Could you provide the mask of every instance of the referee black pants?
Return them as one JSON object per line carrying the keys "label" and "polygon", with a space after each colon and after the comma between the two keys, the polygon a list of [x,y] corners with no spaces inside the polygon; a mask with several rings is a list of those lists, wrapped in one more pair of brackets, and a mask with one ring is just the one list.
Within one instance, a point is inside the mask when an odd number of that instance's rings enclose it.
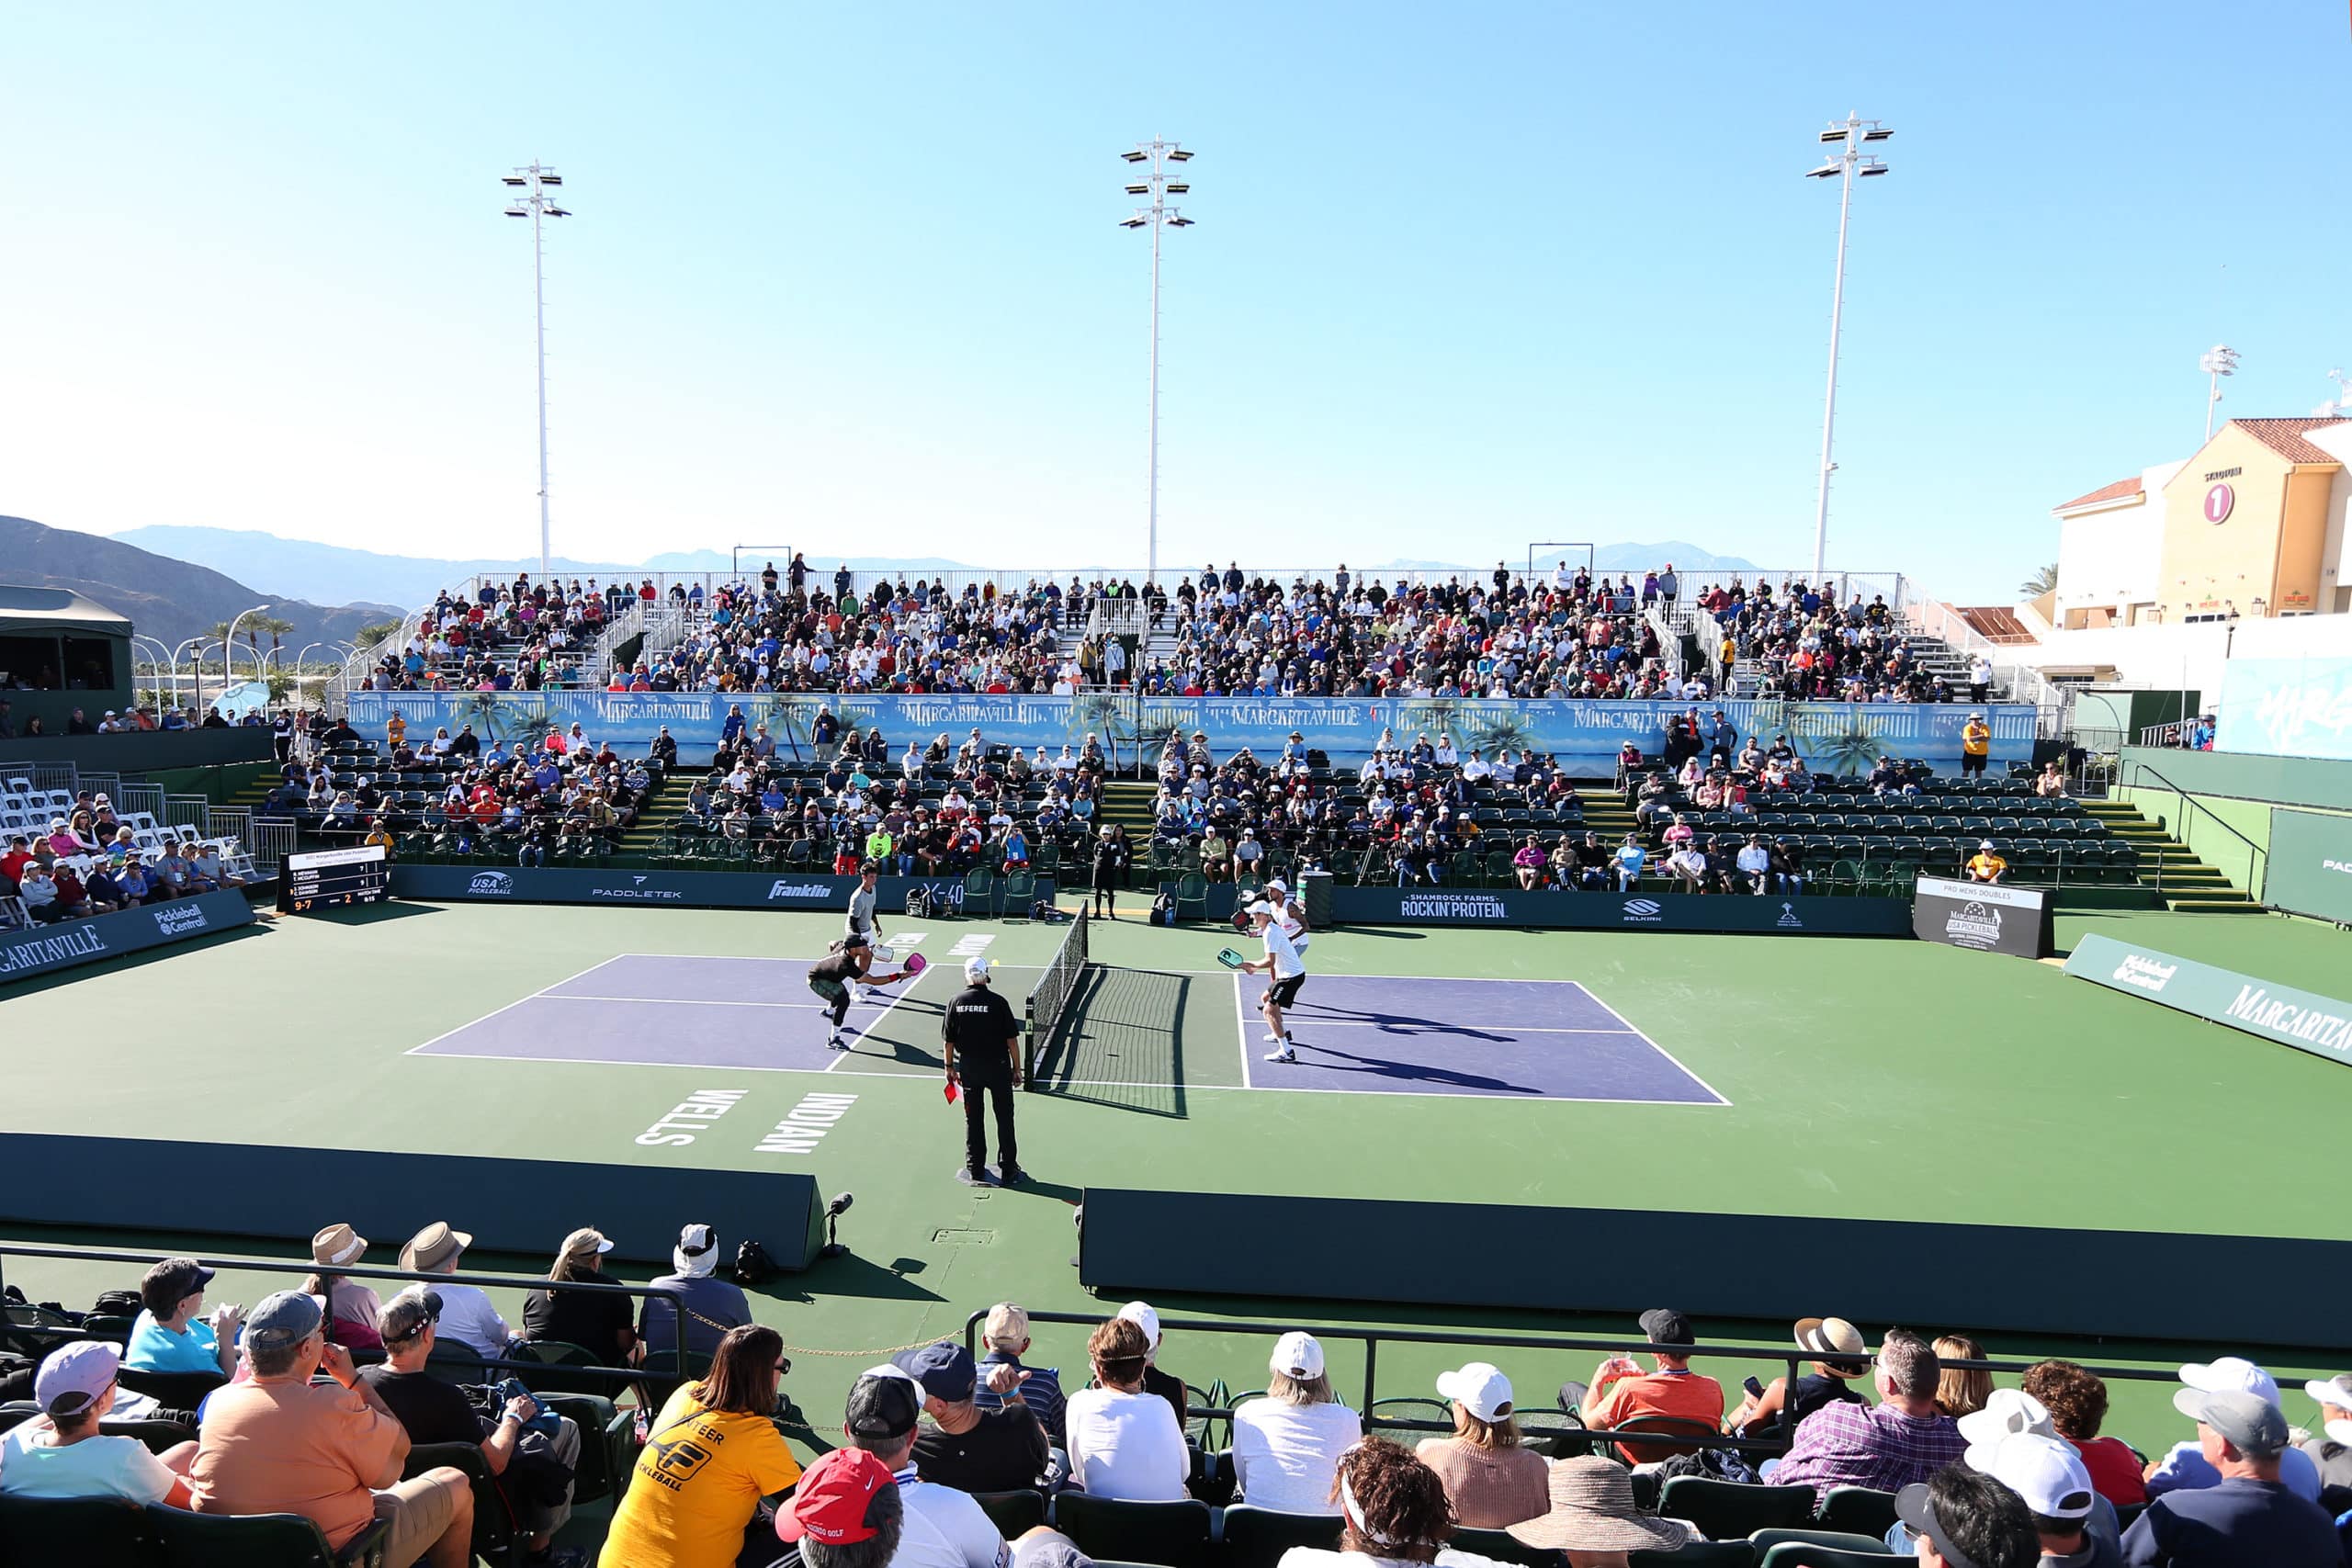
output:
{"label": "referee black pants", "polygon": [[1015,1090],[1008,1074],[976,1082],[968,1078],[960,1078],[966,1126],[966,1168],[976,1173],[984,1169],[989,1162],[983,1099],[993,1100],[1000,1162],[1004,1167],[1018,1167],[1014,1116]]}

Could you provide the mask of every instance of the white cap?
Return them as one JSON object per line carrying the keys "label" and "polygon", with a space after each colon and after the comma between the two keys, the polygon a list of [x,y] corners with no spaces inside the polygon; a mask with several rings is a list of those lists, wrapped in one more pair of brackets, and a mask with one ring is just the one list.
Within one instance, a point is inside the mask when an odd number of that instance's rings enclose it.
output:
{"label": "white cap", "polygon": [[1155,1309],[1148,1303],[1136,1301],[1125,1304],[1116,1315],[1120,1318],[1135,1323],[1142,1329],[1151,1346],[1158,1347],[1162,1337],[1159,1316]]}
{"label": "white cap", "polygon": [[1479,1420],[1491,1425],[1509,1414],[1513,1404],[1513,1391],[1510,1381],[1494,1364],[1472,1361],[1457,1371],[1441,1373],[1435,1381],[1437,1391],[1460,1405]]}
{"label": "white cap", "polygon": [[1980,841],[1979,849],[1985,851],[1993,851],[1995,847],[1994,841],[1990,840],[1984,840]]}
{"label": "white cap", "polygon": [[1264,885],[1268,891],[1282,894],[1286,894],[1288,890],[1286,882],[1278,878],[1270,880]]}
{"label": "white cap", "polygon": [[2352,1420],[2338,1419],[2325,1423],[2325,1434],[2331,1440],[2352,1448]]}
{"label": "white cap", "polygon": [[1962,1437],[1973,1446],[1989,1446],[2010,1435],[2028,1434],[2052,1437],[2057,1436],[2051,1413],[2041,1402],[2019,1390],[2002,1388],[1991,1391],[1984,1407],[1958,1418],[1957,1426]]}
{"label": "white cap", "polygon": [[2244,1358],[2223,1357],[2211,1363],[2188,1363],[2180,1368],[2180,1381],[2188,1387],[2206,1393],[2243,1392],[2255,1394],[2275,1407],[2280,1404],[2279,1392],[2274,1378],[2267,1371]]}
{"label": "white cap", "polygon": [[1270,1371],[1298,1380],[1313,1379],[1322,1376],[1326,1364],[1325,1354],[1318,1341],[1304,1331],[1290,1331],[1277,1340],[1269,1361]]}
{"label": "white cap", "polygon": [[2306,1382],[2304,1391],[2324,1406],[2352,1410],[2352,1374],[2340,1374],[2332,1380]]}
{"label": "white cap", "polygon": [[1272,906],[1262,900],[1250,904],[1245,912],[1252,917],[1272,915]]}
{"label": "white cap", "polygon": [[963,970],[967,984],[978,984],[984,982],[991,966],[989,960],[976,956],[966,960]]}
{"label": "white cap", "polygon": [[2094,1493],[2086,1467],[2072,1444],[2054,1437],[2028,1432],[2005,1435],[1993,1444],[1973,1444],[1964,1456],[1970,1468],[1996,1479],[2020,1496],[2030,1512],[2047,1518],[2068,1520],[2086,1518],[2092,1511]]}

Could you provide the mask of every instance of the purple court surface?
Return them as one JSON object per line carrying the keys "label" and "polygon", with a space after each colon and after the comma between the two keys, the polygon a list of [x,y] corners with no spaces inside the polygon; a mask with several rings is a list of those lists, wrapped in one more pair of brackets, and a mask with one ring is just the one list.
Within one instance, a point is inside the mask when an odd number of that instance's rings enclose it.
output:
{"label": "purple court surface", "polygon": [[1566,982],[1311,975],[1284,1019],[1297,1051],[1295,1064],[1262,1060],[1272,1046],[1257,1006],[1265,980],[1236,975],[1234,1006],[1242,1031],[1244,1079],[1252,1089],[1714,1105],[1729,1102],[1578,984]]}

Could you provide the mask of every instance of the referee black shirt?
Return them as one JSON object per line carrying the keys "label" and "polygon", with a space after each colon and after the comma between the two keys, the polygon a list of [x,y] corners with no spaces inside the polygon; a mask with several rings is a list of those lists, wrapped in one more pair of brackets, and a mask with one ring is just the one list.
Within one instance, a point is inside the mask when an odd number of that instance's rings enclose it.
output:
{"label": "referee black shirt", "polygon": [[1018,1025],[1009,1003],[987,985],[972,985],[958,993],[947,1005],[943,1026],[944,1039],[954,1046],[957,1077],[966,1083],[978,1085],[1011,1084]]}

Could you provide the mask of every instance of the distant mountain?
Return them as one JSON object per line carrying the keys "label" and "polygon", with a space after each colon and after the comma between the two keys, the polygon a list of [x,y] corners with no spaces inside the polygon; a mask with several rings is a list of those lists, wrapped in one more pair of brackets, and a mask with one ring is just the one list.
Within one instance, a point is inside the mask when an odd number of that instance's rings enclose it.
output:
{"label": "distant mountain", "polygon": [[[155,525],[114,535],[116,541],[212,569],[243,581],[270,584],[272,590],[327,604],[362,601],[418,607],[440,591],[483,573],[504,579],[518,571],[537,572],[537,560],[513,558],[464,559],[405,557],[277,536],[262,531]],[[1599,570],[1640,572],[1672,561],[1681,571],[1753,571],[1753,564],[1737,557],[1718,557],[1686,542],[1603,544],[1595,554]],[[552,568],[561,577],[610,579],[647,573],[726,572],[732,569],[729,552],[711,549],[663,552],[636,564],[556,558]],[[944,558],[851,557],[850,569],[905,575],[978,570],[986,568]],[[1494,564],[1399,559],[1357,568],[1358,572],[1431,572],[1485,576]],[[752,551],[742,557],[742,570],[753,574],[770,559],[765,551]],[[842,558],[810,555],[808,563],[818,574],[829,574]],[[1063,570],[1091,576],[1106,568],[1080,566]],[[1514,566],[1524,566],[1524,550],[1511,557]]]}
{"label": "distant mountain", "polygon": [[0,515],[0,579],[13,583],[70,589],[130,618],[137,632],[175,645],[258,605],[295,626],[282,640],[291,654],[311,640],[350,640],[361,626],[401,615],[400,608],[380,602],[322,605],[297,598],[277,598],[217,571],[107,537],[51,527],[22,518]]}

